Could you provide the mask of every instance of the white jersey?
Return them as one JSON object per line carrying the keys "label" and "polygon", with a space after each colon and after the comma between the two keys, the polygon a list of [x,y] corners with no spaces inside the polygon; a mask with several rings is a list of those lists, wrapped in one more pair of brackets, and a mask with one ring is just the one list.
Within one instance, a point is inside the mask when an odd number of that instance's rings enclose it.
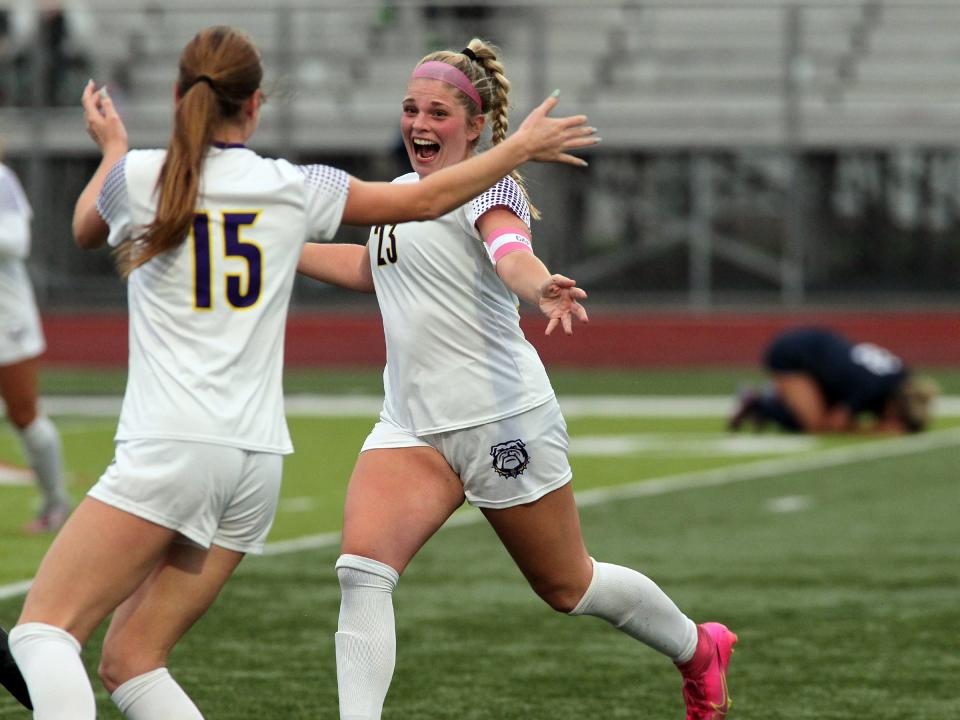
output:
{"label": "white jersey", "polygon": [[[374,227],[368,245],[376,293],[381,310],[386,341],[387,363],[384,372],[385,401],[383,415],[392,423],[419,435],[475,426],[524,412],[549,400],[554,394],[541,360],[520,329],[517,297],[502,283],[475,224],[478,218],[493,207],[508,207],[529,225],[529,208],[517,184],[506,177],[484,194],[437,220]],[[410,173],[394,180],[399,183],[419,182],[418,174]]]}
{"label": "white jersey", "polygon": [[7,166],[0,164],[0,365],[11,363],[41,354],[44,349],[42,330],[33,290],[25,263],[30,251],[30,225],[33,212],[16,176]]}
{"label": "white jersey", "polygon": [[[130,319],[128,380],[116,439],[123,440],[146,438],[189,440],[227,445],[255,451],[285,453],[293,452],[283,409],[282,376],[285,323],[296,267],[305,240],[330,239],[338,229],[347,197],[349,178],[345,172],[321,165],[299,167],[282,160],[266,159],[243,147],[213,148],[206,157],[194,223],[184,242],[134,270],[128,280],[128,302]],[[131,151],[110,170],[96,208],[110,226],[109,245],[114,246],[137,235],[155,216],[156,184],[166,151]]]}

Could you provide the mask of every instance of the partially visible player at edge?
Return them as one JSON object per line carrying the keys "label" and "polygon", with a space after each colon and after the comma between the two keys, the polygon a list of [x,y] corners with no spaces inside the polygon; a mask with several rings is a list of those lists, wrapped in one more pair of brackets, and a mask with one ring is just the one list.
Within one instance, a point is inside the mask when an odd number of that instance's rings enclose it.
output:
{"label": "partially visible player at edge", "polygon": [[25,263],[30,251],[32,211],[18,179],[9,167],[0,163],[0,395],[6,408],[6,415],[14,428],[42,495],[41,505],[35,518],[24,529],[30,533],[56,531],[65,521],[69,513],[69,502],[64,481],[60,435],[52,421],[38,409],[38,386],[39,358],[45,349],[45,341],[31,283]]}
{"label": "partially visible player at edge", "polygon": [[7,633],[0,628],[0,683],[14,698],[28,709],[32,709],[29,694],[22,676],[10,652]]}
{"label": "partially visible player at edge", "polygon": [[306,239],[330,239],[341,224],[367,225],[436,218],[475,196],[520,164],[531,159],[584,164],[565,152],[595,143],[584,117],[548,118],[556,98],[545,100],[501,150],[437,176],[429,187],[362,182],[335,168],[262,158],[244,145],[257,127],[262,99],[260,54],[245,34],[218,26],[198,33],[182,52],[175,92],[175,121],[168,150],[128,151],[127,133],[111,101],[90,82],[82,95],[88,130],[103,152],[101,164],[75,204],[74,237],[82,248],[114,247],[129,285],[130,341],[129,378],[116,437],[115,459],[66,523],[44,558],[9,642],[40,720],[95,718],[95,698],[78,651],[106,615],[113,611],[98,673],[123,715],[134,720],[196,720],[202,713],[165,668],[168,651],[207,609],[246,552],[260,552],[276,510],[283,456],[293,451],[283,413],[281,351],[287,310],[297,263]]}
{"label": "partially visible player at edge", "polygon": [[[543,364],[520,330],[517,297],[541,309],[548,319],[547,334],[559,325],[570,334],[573,319],[587,320],[579,301],[587,296],[571,279],[550,273],[532,251],[530,221],[534,212],[519,176],[507,177],[471,202],[434,221],[380,225],[372,231],[366,251],[356,247],[353,275],[338,274],[350,265],[329,263],[330,246],[307,245],[299,269],[318,279],[376,293],[383,318],[387,352],[384,407],[357,460],[347,491],[341,554],[336,567],[342,591],[336,647],[341,720],[377,720],[394,672],[395,640],[392,595],[401,573],[426,541],[465,500],[480,509],[535,591],[556,611],[599,617],[668,657],[678,666],[689,720],[723,718],[730,704],[725,674],[736,636],[720,623],[694,624],[653,581],[632,569],[593,560],[585,548],[571,484],[567,429]],[[509,83],[496,48],[476,38],[460,52],[442,51],[425,56],[413,71],[402,102],[401,131],[413,172],[394,180],[399,186],[419,186],[475,157],[480,135],[489,120],[493,145],[493,153],[506,138]]]}

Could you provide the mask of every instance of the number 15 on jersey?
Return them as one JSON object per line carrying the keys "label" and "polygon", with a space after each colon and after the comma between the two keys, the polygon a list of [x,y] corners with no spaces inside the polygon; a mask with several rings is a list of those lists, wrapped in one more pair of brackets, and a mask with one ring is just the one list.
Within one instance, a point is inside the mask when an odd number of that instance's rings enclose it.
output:
{"label": "number 15 on jersey", "polygon": [[[253,226],[258,218],[259,212],[223,212],[221,222],[223,230],[223,258],[237,258],[246,262],[246,273],[226,273],[225,293],[228,304],[235,309],[245,309],[254,306],[261,295],[263,263],[262,250],[257,244],[241,237],[241,229],[246,226]],[[205,212],[198,212],[194,216],[191,232],[194,255],[194,308],[207,310],[214,308],[213,283],[215,263],[211,239],[211,224],[209,214]]]}

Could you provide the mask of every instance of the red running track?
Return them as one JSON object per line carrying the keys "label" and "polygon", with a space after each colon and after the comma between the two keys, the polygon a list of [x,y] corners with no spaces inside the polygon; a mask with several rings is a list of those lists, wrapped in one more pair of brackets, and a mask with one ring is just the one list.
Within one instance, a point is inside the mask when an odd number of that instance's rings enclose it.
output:
{"label": "red running track", "polygon": [[[533,316],[525,317],[521,325],[547,365],[581,367],[676,367],[757,365],[767,342],[780,330],[803,325],[818,325],[834,329],[854,339],[873,342],[894,351],[912,366],[960,366],[960,311],[898,312],[707,313],[701,314],[654,312],[592,312],[590,324],[577,326],[571,338],[559,332],[544,337],[545,321]],[[384,348],[380,318],[377,314],[335,312],[292,315],[288,324],[285,359],[290,366],[375,367],[383,365]],[[45,361],[55,365],[124,366],[127,358],[127,315],[119,314],[48,314],[43,317],[48,345]]]}

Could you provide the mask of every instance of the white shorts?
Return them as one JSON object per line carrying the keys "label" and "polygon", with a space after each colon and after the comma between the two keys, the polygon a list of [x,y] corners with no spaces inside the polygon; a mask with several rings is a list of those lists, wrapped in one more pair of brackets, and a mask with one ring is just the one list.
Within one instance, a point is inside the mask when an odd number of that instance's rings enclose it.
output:
{"label": "white shorts", "polygon": [[572,474],[567,455],[569,443],[567,427],[555,398],[521,414],[482,425],[418,437],[381,416],[361,448],[361,452],[372,449],[429,446],[439,451],[462,480],[467,501],[472,505],[485,508],[505,508],[530,503],[569,482]]}
{"label": "white shorts", "polygon": [[212,444],[172,440],[145,439],[117,441],[114,460],[88,494],[93,498],[157,524],[177,531],[191,542],[205,548],[214,544],[236,552],[261,553],[275,515],[281,483],[283,456]]}
{"label": "white shorts", "polygon": [[0,366],[10,365],[41,355],[45,349],[45,343],[41,322],[29,276],[21,261],[0,256]]}
{"label": "white shorts", "polygon": [[35,313],[24,312],[17,318],[4,318],[3,323],[0,327],[0,366],[12,365],[22,361],[40,356],[45,351],[45,340],[40,323]]}

